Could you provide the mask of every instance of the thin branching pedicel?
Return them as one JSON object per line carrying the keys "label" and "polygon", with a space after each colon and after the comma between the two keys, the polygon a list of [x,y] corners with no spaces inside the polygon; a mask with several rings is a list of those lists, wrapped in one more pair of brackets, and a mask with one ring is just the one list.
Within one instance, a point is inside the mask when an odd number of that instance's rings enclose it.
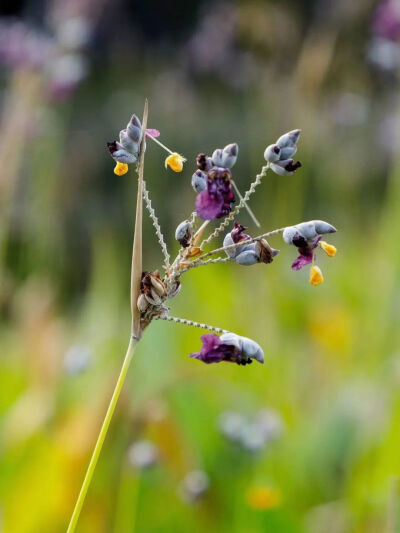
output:
{"label": "thin branching pedicel", "polygon": [[[336,254],[336,247],[322,240],[322,235],[337,232],[333,225],[320,220],[313,220],[265,232],[255,237],[245,233],[246,228],[234,219],[244,206],[257,226],[258,221],[246,203],[269,170],[280,176],[291,176],[302,165],[291,158],[297,151],[300,129],[293,130],[283,135],[265,149],[264,156],[266,163],[245,194],[241,196],[233,180],[232,169],[238,157],[239,148],[236,143],[229,144],[222,149],[216,149],[211,156],[201,153],[196,158],[197,169],[190,180],[196,193],[195,208],[186,220],[182,221],[176,229],[175,238],[181,248],[172,263],[162,231],[150,199],[144,176],[144,157],[146,149],[146,139],[151,140],[168,152],[165,162],[165,167],[175,172],[182,172],[186,159],[177,152],[171,150],[156,138],[161,134],[156,130],[147,128],[147,101],[142,123],[135,114],[119,135],[119,140],[108,143],[109,152],[116,163],[114,171],[120,177],[127,173],[129,164],[137,164],[138,184],[134,241],[132,259],[131,289],[132,327],[128,349],[70,522],[67,533],[73,533],[119,396],[136,346],[145,330],[153,320],[163,320],[208,330],[214,332],[201,336],[202,346],[200,351],[191,353],[190,357],[206,363],[232,362],[244,367],[255,361],[264,363],[263,349],[253,340],[221,328],[187,319],[171,316],[167,302],[175,297],[182,288],[181,275],[196,267],[227,263],[234,263],[241,266],[268,265],[274,261],[280,250],[273,249],[266,239],[281,234],[285,243],[296,247],[299,255],[292,264],[292,270],[298,270],[310,264],[309,282],[313,287],[323,283],[322,270],[315,264],[317,248],[321,248],[330,258]],[[142,220],[143,198],[150,216],[164,259],[164,272],[142,270]],[[216,240],[234,220],[233,226],[213,250],[205,251],[205,246]],[[207,238],[203,236],[213,220],[223,219]],[[240,198],[235,208],[235,192]],[[198,219],[203,219],[201,226]]]}

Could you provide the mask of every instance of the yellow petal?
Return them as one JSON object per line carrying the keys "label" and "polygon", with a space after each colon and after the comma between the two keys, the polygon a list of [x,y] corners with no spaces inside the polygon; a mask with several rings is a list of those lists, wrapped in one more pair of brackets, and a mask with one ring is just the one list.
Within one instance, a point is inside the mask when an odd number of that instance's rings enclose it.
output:
{"label": "yellow petal", "polygon": [[316,286],[317,286],[323,282],[324,280],[322,273],[319,267],[315,265],[313,265],[310,270],[310,274],[309,281],[311,285]]}
{"label": "yellow petal", "polygon": [[114,173],[119,176],[121,176],[127,173],[128,171],[128,164],[119,162],[117,162],[115,167],[114,169]]}
{"label": "yellow petal", "polygon": [[181,155],[177,153],[173,153],[166,158],[165,163],[165,167],[169,166],[174,172],[181,172],[183,169],[183,163],[185,160]]}
{"label": "yellow petal", "polygon": [[328,243],[324,241],[320,241],[319,244],[319,245],[329,257],[334,257],[337,252],[337,248],[333,245],[329,244]]}

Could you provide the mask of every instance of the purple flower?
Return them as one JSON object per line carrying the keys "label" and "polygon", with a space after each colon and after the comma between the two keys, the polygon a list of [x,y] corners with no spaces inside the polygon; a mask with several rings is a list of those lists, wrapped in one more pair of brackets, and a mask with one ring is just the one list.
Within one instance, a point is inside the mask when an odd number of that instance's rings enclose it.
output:
{"label": "purple flower", "polygon": [[395,42],[398,42],[400,38],[400,9],[398,0],[382,0],[376,10],[372,21],[373,31],[375,35],[384,39]]}
{"label": "purple flower", "polygon": [[252,340],[245,337],[239,336],[233,333],[225,333],[219,337],[214,334],[205,334],[201,338],[203,345],[200,352],[190,354],[190,357],[198,359],[208,364],[213,363],[217,363],[223,361],[234,362],[240,365],[250,364],[253,358],[262,363],[264,362],[264,355],[260,346]]}
{"label": "purple flower", "polygon": [[336,232],[336,228],[326,222],[319,220],[307,221],[294,226],[287,227],[283,232],[283,239],[287,244],[291,244],[297,247],[299,255],[292,264],[292,270],[299,270],[305,266],[313,263],[315,256],[314,250],[319,246],[325,250],[328,255],[333,256],[326,250],[327,244],[321,240],[323,234],[332,233]]}
{"label": "purple flower", "polygon": [[291,268],[294,270],[299,270],[305,266],[312,263],[314,258],[314,250],[318,245],[318,243],[321,238],[320,235],[314,242],[310,243],[306,242],[305,246],[298,246],[293,239],[293,244],[298,247],[299,256],[295,260],[292,264]]}
{"label": "purple flower", "polygon": [[207,173],[207,188],[197,196],[195,205],[198,215],[205,220],[212,220],[216,218],[220,218],[226,216],[231,210],[231,206],[235,199],[231,182],[232,176],[230,170],[226,168],[213,167]]}

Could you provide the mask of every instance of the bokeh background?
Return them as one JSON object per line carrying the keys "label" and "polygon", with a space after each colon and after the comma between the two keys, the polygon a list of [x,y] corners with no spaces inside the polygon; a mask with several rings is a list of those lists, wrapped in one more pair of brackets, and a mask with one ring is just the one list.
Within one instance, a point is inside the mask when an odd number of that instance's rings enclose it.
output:
{"label": "bokeh background", "polygon": [[[335,259],[318,256],[326,281],[317,288],[308,285],[308,272],[291,272],[295,251],[276,237],[270,243],[282,251],[272,265],[256,265],[250,269],[231,264],[218,264],[185,273],[182,292],[171,302],[172,314],[213,324],[253,338],[263,346],[266,356],[265,366],[204,365],[187,356],[200,348],[200,330],[158,321],[147,330],[135,356],[79,522],[79,533],[155,533],[174,532],[245,533],[372,533],[397,531],[396,507],[400,466],[400,295],[399,286],[400,264],[400,0],[314,0],[180,1],[30,0],[10,3],[0,17],[1,107],[0,144],[0,514],[3,533],[57,533],[65,531],[126,347],[129,333],[129,272],[136,189],[134,169],[124,177],[115,177],[105,142],[113,140],[133,112],[141,116],[145,97],[150,99],[149,126],[161,130],[160,141],[189,158],[181,175],[164,168],[165,153],[148,141],[145,176],[169,246],[175,254],[174,228],[192,212],[195,196],[189,184],[196,154],[238,141],[241,153],[233,175],[244,192],[263,164],[264,147],[290,128],[303,128],[298,155],[304,166],[292,177],[267,176],[250,202],[265,231],[309,219],[326,219],[340,230],[329,240],[340,249]],[[146,220],[144,261],[148,271],[161,266],[162,258],[150,222]],[[244,211],[240,219],[254,236],[257,231]]]}

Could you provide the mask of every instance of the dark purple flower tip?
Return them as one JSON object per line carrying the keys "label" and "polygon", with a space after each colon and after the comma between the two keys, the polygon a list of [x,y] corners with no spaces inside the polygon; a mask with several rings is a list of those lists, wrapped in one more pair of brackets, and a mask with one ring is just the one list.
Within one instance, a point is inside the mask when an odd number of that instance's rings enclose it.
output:
{"label": "dark purple flower tip", "polygon": [[247,228],[236,221],[234,223],[234,228],[231,232],[231,236],[234,243],[237,243],[251,238],[251,237],[243,232]]}
{"label": "dark purple flower tip", "polygon": [[224,201],[221,195],[210,194],[206,189],[196,197],[195,208],[198,215],[205,220],[212,220],[216,218],[220,218],[223,214]]}
{"label": "dark purple flower tip", "polygon": [[118,150],[117,143],[118,142],[115,141],[111,142],[107,142],[107,146],[109,151],[112,156],[114,152]]}
{"label": "dark purple flower tip", "polygon": [[236,346],[224,344],[216,334],[207,334],[200,337],[203,344],[200,352],[190,354],[190,357],[198,359],[208,364],[213,363],[217,363],[223,361],[227,361],[236,362],[240,353]]}
{"label": "dark purple flower tip", "polygon": [[205,171],[209,170],[208,158],[205,153],[201,153],[197,155],[196,159],[196,163],[199,170]]}
{"label": "dark purple flower tip", "polygon": [[285,166],[284,168],[289,172],[294,172],[303,165],[301,163],[300,161],[295,162],[292,160],[290,160]]}
{"label": "dark purple flower tip", "polygon": [[306,238],[299,233],[295,233],[295,234],[292,239],[292,244],[299,248],[306,248],[308,247],[308,243]]}
{"label": "dark purple flower tip", "polygon": [[299,270],[305,266],[311,264],[313,260],[313,256],[314,254],[312,250],[307,250],[307,253],[303,248],[301,252],[299,249],[300,253],[300,254],[292,264],[291,268],[296,271]]}

